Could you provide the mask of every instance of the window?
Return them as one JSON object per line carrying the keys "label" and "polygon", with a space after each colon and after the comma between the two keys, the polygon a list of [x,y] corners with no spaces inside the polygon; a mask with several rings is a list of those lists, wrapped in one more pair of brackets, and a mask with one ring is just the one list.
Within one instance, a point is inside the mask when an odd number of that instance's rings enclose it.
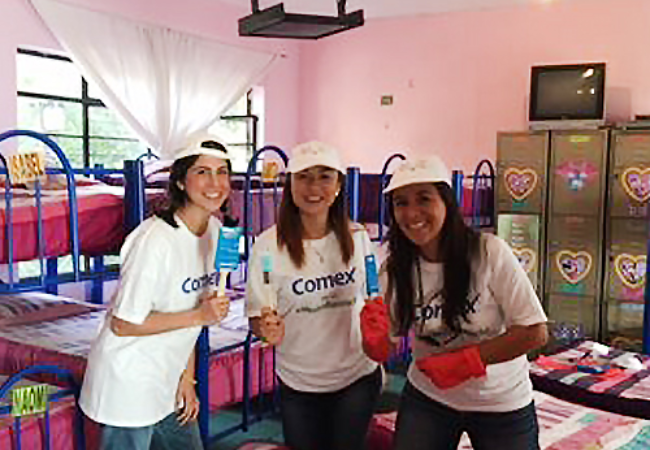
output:
{"label": "window", "polygon": [[209,130],[211,132],[223,139],[232,153],[232,164],[234,172],[246,172],[248,163],[257,147],[258,137],[258,126],[259,118],[254,113],[253,107],[254,99],[259,96],[259,88],[253,88],[225,113]]}
{"label": "window", "polygon": [[[147,151],[146,145],[142,143],[125,122],[102,102],[95,87],[86,81],[69,57],[25,49],[17,49],[17,76],[18,128],[36,131],[47,135],[57,142],[68,158],[73,168],[88,168],[100,164],[107,168],[123,168],[123,160],[134,159]],[[225,143],[233,153],[233,170],[240,172],[245,171],[249,160],[256,147],[258,132],[258,121],[253,104],[263,105],[261,88],[255,88],[240,99],[210,130],[224,139]],[[18,272],[21,277],[37,276],[40,272],[39,262],[34,261],[18,263]],[[59,272],[71,272],[71,258],[59,258]],[[34,145],[34,141],[19,139],[18,145]],[[50,162],[53,155],[47,155]]]}
{"label": "window", "polygon": [[[95,87],[85,80],[70,59],[64,56],[19,48],[17,58],[18,78],[18,128],[42,132],[57,142],[75,168],[86,167],[102,164],[108,168],[122,168],[124,160],[133,159],[146,152],[146,147],[116,113],[107,108],[99,98]],[[258,138],[258,116],[254,114],[253,101],[261,97],[261,88],[252,89],[235,104],[210,130],[222,138],[233,152],[233,169],[238,172],[244,172],[256,146]]]}
{"label": "window", "polygon": [[19,49],[17,57],[18,102],[18,128],[33,130],[46,134],[56,141],[66,154],[73,167],[91,167],[98,163],[110,168],[121,168],[125,159],[133,159],[146,151],[146,146],[141,143],[136,136],[117,114],[108,109],[96,95],[94,88],[84,79],[68,57],[29,50]]}

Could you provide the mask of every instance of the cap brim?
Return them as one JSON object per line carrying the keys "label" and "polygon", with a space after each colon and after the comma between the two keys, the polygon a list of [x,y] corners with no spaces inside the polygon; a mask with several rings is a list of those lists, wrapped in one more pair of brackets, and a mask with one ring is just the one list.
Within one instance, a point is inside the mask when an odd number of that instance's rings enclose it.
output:
{"label": "cap brim", "polygon": [[191,156],[200,155],[212,156],[221,159],[227,160],[231,159],[230,155],[226,152],[216,149],[196,146],[196,147],[187,148],[181,151],[175,156],[175,160]]}
{"label": "cap brim", "polygon": [[421,184],[430,183],[430,184],[443,182],[451,186],[451,184],[449,180],[437,177],[425,177],[421,178],[413,178],[396,181],[397,182],[393,183],[393,178],[389,184],[381,193],[386,194],[402,187],[414,184]]}
{"label": "cap brim", "polygon": [[296,164],[292,165],[290,159],[287,169],[287,173],[295,173],[314,167],[321,166],[329,168],[344,173],[341,167],[338,167],[334,165],[320,162],[313,164]]}

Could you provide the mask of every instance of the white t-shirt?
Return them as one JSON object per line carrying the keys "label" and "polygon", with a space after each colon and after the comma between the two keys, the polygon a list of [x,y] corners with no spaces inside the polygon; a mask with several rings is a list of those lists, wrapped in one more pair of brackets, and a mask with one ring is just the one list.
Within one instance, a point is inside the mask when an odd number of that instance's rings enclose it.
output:
{"label": "white t-shirt", "polygon": [[138,226],[127,238],[121,250],[122,262],[119,285],[112,302],[111,309],[90,352],[79,404],[87,416],[99,423],[124,427],[139,427],[155,424],[175,410],[175,396],[181,374],[186,367],[201,327],[193,327],[144,336],[117,336],[110,330],[110,314],[131,323],[142,324],[151,312],[178,312],[193,309],[201,295],[212,290],[218,279],[214,264],[215,252],[219,234],[220,222],[212,217],[208,229],[200,238],[193,234],[180,219],[176,218],[179,228],[173,228],[158,217],[151,217]]}
{"label": "white t-shirt", "polygon": [[[303,241],[305,252],[305,262],[302,268],[296,268],[285,248],[278,249],[276,227],[271,227],[257,238],[249,262],[246,310],[248,317],[258,317],[263,306],[277,306],[278,313],[284,316],[285,326],[285,336],[277,351],[277,372],[282,381],[290,387],[303,392],[332,392],[346,387],[358,379],[374,371],[378,366],[365,355],[362,349],[359,315],[365,300],[365,281],[364,256],[372,253],[372,245],[365,230],[360,225],[353,225],[354,248],[353,256],[348,265],[343,263],[338,242],[333,231],[321,239]],[[265,253],[273,260],[269,286],[264,284],[262,257]]]}
{"label": "white t-shirt", "polygon": [[[481,239],[482,257],[480,265],[474,269],[470,291],[471,304],[467,322],[463,322],[460,334],[451,333],[442,322],[440,293],[443,283],[443,272],[442,263],[432,263],[419,258],[424,301],[416,300],[415,320],[412,329],[416,337],[413,343],[413,356],[415,360],[436,353],[492,338],[504,333],[508,327],[515,325],[526,326],[546,322],[547,318],[540,302],[527,276],[509,247],[502,239],[490,234],[483,234]],[[532,389],[527,358],[523,355],[510,361],[488,365],[486,377],[471,379],[451,389],[439,389],[413,363],[408,370],[408,379],[417,388],[431,398],[452,408],[463,411],[506,412],[524,407],[532,401]],[[416,270],[415,296],[419,300],[418,278]],[[383,276],[383,287],[387,284]]]}

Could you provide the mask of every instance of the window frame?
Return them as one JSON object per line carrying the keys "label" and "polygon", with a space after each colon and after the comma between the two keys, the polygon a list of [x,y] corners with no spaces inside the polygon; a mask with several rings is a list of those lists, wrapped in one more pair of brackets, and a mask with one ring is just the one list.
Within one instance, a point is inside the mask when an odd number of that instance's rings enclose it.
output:
{"label": "window frame", "polygon": [[[42,100],[47,100],[72,103],[81,105],[81,134],[53,133],[45,133],[47,136],[81,140],[83,168],[91,168],[91,148],[90,143],[91,139],[115,140],[125,142],[141,142],[137,139],[111,136],[93,135],[90,134],[90,108],[97,107],[108,108],[100,99],[88,96],[89,86],[85,78],[81,75],[81,97],[73,97],[39,93],[17,90],[17,98],[21,97]],[[44,58],[73,63],[72,59],[61,55],[23,48],[18,48],[16,53],[20,54]]]}
{"label": "window frame", "polygon": [[[90,109],[96,107],[108,108],[103,101],[88,95],[89,89],[88,81],[81,75],[81,97],[62,96],[53,94],[47,94],[17,90],[17,98],[21,97],[42,100],[73,103],[81,105],[81,135],[62,133],[43,133],[48,136],[56,138],[80,139],[82,151],[83,168],[91,168],[91,139],[114,140],[124,142],[141,142],[136,138],[130,138],[110,136],[90,135]],[[252,88],[246,94],[246,115],[222,115],[219,120],[230,121],[245,121],[247,131],[246,142],[225,143],[231,148],[246,148],[248,160],[257,149],[259,117],[253,113]],[[66,56],[32,49],[18,48],[16,53],[32,56],[73,63],[72,59]],[[247,153],[250,148],[250,154]]]}

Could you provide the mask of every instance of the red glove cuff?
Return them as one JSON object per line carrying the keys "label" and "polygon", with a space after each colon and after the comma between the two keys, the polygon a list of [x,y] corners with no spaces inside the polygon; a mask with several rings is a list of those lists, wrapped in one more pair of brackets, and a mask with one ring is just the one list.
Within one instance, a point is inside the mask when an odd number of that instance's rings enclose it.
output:
{"label": "red glove cuff", "polygon": [[417,360],[416,365],[438,388],[445,389],[454,387],[474,377],[483,377],[486,373],[486,367],[481,358],[478,346],[474,345],[450,352],[436,354]]}
{"label": "red glove cuff", "polygon": [[380,363],[387,362],[390,356],[391,348],[389,337],[386,337],[373,340],[364,338],[363,341],[363,348],[367,356],[374,361]]}
{"label": "red glove cuff", "polygon": [[461,351],[467,362],[468,367],[471,374],[475,377],[481,377],[486,375],[486,366],[482,360],[480,353],[478,345],[466,347]]}

